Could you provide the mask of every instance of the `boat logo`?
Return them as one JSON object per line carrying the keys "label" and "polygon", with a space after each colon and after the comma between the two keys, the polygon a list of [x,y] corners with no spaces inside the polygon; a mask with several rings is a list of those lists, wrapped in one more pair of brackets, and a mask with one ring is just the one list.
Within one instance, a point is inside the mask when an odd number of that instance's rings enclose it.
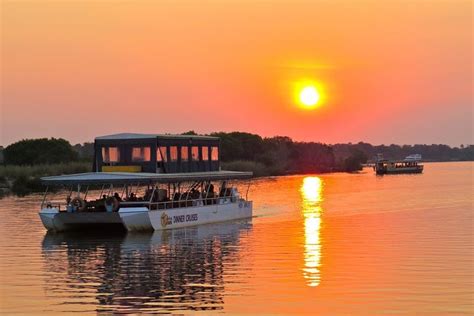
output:
{"label": "boat logo", "polygon": [[169,219],[168,215],[166,213],[162,213],[161,218],[161,223],[162,227],[166,227],[168,225]]}

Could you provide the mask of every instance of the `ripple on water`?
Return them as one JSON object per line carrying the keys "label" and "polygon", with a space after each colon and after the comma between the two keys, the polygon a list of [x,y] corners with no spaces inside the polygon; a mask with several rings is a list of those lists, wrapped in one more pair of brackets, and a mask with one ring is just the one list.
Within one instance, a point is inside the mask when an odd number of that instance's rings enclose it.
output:
{"label": "ripple on water", "polygon": [[281,177],[257,180],[250,193],[254,203],[257,217],[250,221],[208,225],[181,230],[143,234],[104,235],[87,233],[63,234],[45,233],[36,212],[41,197],[7,198],[0,201],[0,210],[3,216],[0,226],[0,308],[3,313],[46,314],[81,312],[92,313],[182,313],[188,311],[287,314],[379,314],[398,313],[469,314],[473,312],[473,260],[472,163],[427,164],[425,174],[417,176],[374,177],[372,173]]}

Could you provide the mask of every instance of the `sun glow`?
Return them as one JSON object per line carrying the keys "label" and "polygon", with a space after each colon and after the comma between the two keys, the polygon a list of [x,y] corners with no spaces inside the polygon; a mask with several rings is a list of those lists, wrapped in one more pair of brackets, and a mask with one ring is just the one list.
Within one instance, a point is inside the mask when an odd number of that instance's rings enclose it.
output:
{"label": "sun glow", "polygon": [[306,86],[308,87],[303,88],[300,93],[300,100],[302,104],[308,107],[313,107],[318,103],[320,96],[318,92],[315,87],[311,86]]}
{"label": "sun glow", "polygon": [[299,105],[300,108],[308,110],[312,110],[320,106],[324,98],[323,90],[320,84],[310,80],[302,80],[294,84],[294,95],[295,103]]}

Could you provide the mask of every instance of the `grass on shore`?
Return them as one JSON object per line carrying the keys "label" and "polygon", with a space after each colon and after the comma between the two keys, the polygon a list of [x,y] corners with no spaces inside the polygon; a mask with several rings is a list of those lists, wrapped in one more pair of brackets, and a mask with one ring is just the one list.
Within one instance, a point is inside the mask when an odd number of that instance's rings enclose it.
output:
{"label": "grass on shore", "polygon": [[266,176],[279,175],[283,174],[283,169],[276,166],[275,167],[271,167],[259,162],[243,160],[235,160],[237,161],[225,162],[221,162],[221,166],[223,170],[244,171],[252,171],[255,177]]}
{"label": "grass on shore", "polygon": [[[65,174],[70,174],[87,172],[91,171],[91,162],[71,162],[69,163],[36,165],[32,166],[22,166],[12,165],[0,166],[0,198],[11,193],[21,196],[36,192],[41,192],[45,189],[41,184],[40,178],[44,176],[51,176]],[[252,171],[255,177],[283,174],[278,166],[267,166],[263,163],[252,161],[238,160],[230,162],[222,162],[222,169],[226,170],[245,171]]]}
{"label": "grass on shore", "polygon": [[37,192],[42,192],[45,188],[41,185],[40,178],[44,176],[48,176],[79,173],[91,171],[91,162],[71,162],[69,163],[54,164],[46,165],[22,166],[12,165],[0,166],[0,197],[13,193],[19,196],[23,196],[30,193]]}
{"label": "grass on shore", "polygon": [[69,174],[87,172],[91,171],[91,162],[69,162],[71,163],[49,164],[29,166],[22,166],[12,165],[0,166],[0,178],[5,178],[14,179],[22,176],[29,177],[37,177],[58,175],[65,174]]}

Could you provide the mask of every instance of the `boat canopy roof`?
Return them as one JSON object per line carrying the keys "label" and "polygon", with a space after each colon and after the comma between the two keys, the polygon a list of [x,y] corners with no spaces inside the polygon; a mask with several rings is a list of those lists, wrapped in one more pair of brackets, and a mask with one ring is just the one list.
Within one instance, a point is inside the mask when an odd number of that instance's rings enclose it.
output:
{"label": "boat canopy roof", "polygon": [[99,184],[135,184],[174,183],[192,181],[211,181],[224,180],[245,179],[252,178],[253,172],[226,171],[211,171],[209,172],[175,173],[139,173],[117,172],[95,172],[56,176],[42,177],[41,181],[43,185],[71,185],[86,184],[90,185]]}
{"label": "boat canopy roof", "polygon": [[421,163],[421,161],[419,160],[410,160],[402,159],[404,160],[398,159],[400,160],[380,159],[382,160],[378,160],[375,162],[382,163],[382,162],[389,163]]}
{"label": "boat canopy roof", "polygon": [[218,137],[209,136],[195,135],[191,135],[183,134],[185,135],[165,134],[151,134],[129,133],[118,133],[120,134],[115,134],[96,137],[95,140],[99,140],[103,141],[108,140],[131,140],[154,139],[185,139],[206,140],[218,140]]}

